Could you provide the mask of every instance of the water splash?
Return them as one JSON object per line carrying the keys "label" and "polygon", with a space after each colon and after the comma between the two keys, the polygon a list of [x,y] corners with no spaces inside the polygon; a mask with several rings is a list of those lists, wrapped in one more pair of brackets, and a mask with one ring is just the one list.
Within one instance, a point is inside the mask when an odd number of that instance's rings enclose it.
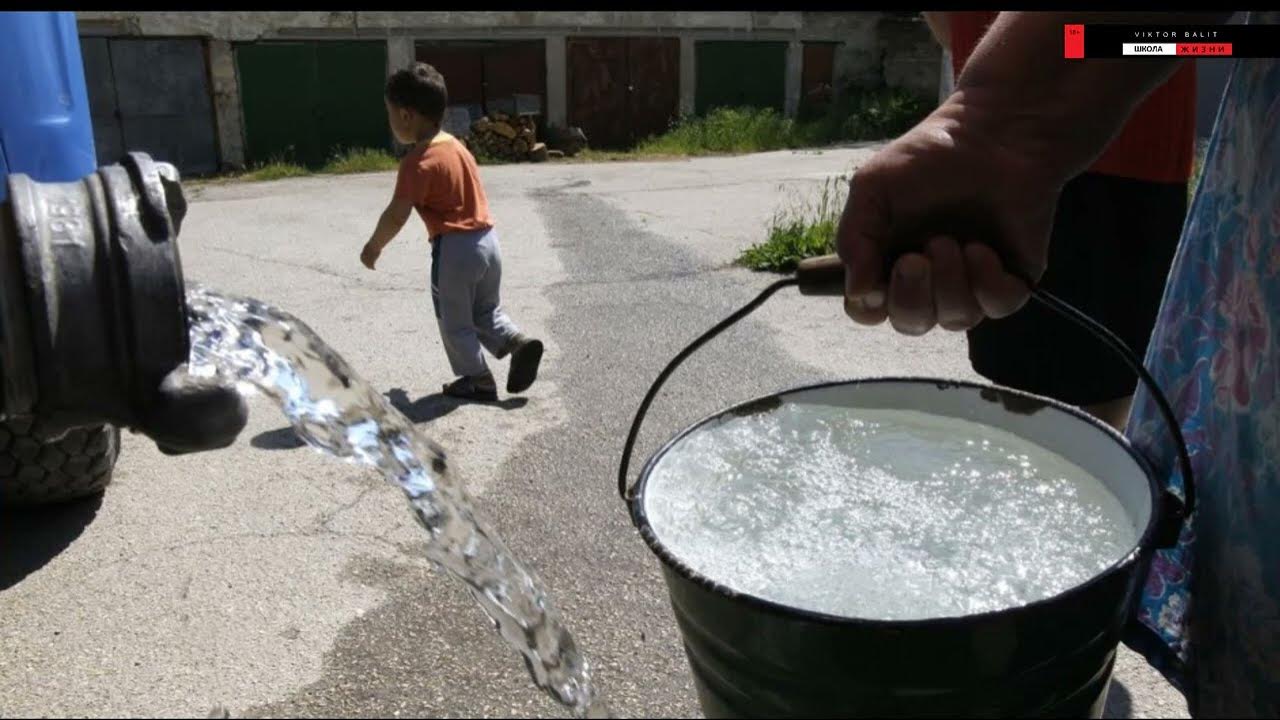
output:
{"label": "water splash", "polygon": [[680,439],[663,454],[647,480],[643,504],[656,537],[677,557],[697,571],[732,588],[790,606],[846,617],[901,621],[964,616],[1018,607],[1052,597],[1101,573],[1136,549],[1141,533],[1122,502],[1101,481],[1061,455],[1010,432],[973,421],[910,410],[857,407],[794,400],[766,413],[724,418]]}
{"label": "water splash", "polygon": [[536,577],[515,559],[486,519],[474,507],[447,462],[444,449],[422,434],[304,323],[289,314],[257,300],[224,295],[193,284],[187,296],[191,326],[190,372],[197,376],[217,375],[256,389],[275,400],[301,439],[328,455],[376,468],[387,480],[404,490],[415,519],[428,532],[427,557],[465,585],[505,640],[522,654],[534,683],[579,717],[609,717],[591,683],[590,668]]}

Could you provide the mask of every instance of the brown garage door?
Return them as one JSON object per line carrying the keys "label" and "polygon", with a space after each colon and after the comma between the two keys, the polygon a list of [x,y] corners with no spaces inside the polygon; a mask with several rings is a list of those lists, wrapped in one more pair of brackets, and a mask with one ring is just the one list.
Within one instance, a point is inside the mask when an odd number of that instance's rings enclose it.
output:
{"label": "brown garage door", "polygon": [[419,45],[416,49],[417,60],[431,65],[441,72],[445,78],[451,104],[470,105],[483,105],[483,56],[478,48],[461,46],[438,45],[426,46]]}
{"label": "brown garage door", "polygon": [[473,113],[511,112],[514,108],[513,97],[518,94],[537,96],[545,111],[545,43],[540,41],[480,42],[459,41],[421,42],[415,46],[416,60],[433,65],[444,75],[450,98],[450,104],[470,106]]}
{"label": "brown garage door", "polygon": [[633,142],[649,136],[665,132],[678,117],[679,99],[679,40],[675,38],[630,38],[628,55],[630,75],[631,93],[630,117]]}
{"label": "brown garage door", "polygon": [[628,147],[649,136],[664,132],[677,117],[679,100],[679,41],[675,38],[631,38],[581,37],[568,40],[569,123],[582,128],[592,146],[610,148]]}
{"label": "brown garage door", "polygon": [[629,122],[627,116],[627,41],[623,38],[575,38],[568,41],[567,50],[569,93],[568,123],[583,130],[593,147],[622,147],[630,142]]}
{"label": "brown garage door", "polygon": [[800,111],[802,115],[810,115],[819,114],[827,108],[831,100],[835,49],[836,43],[805,43],[803,47],[803,56]]}
{"label": "brown garage door", "polygon": [[515,42],[498,44],[488,49],[484,55],[483,76],[485,105],[488,112],[496,110],[507,112],[514,111],[514,107],[507,106],[516,94],[533,95],[539,97],[539,105],[545,114],[545,91],[546,87],[545,72],[545,43],[541,41]]}

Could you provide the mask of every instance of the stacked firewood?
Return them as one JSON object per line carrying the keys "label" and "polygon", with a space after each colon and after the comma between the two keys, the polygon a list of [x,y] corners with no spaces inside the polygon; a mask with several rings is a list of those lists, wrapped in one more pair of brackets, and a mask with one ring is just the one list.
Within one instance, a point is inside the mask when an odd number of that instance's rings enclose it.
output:
{"label": "stacked firewood", "polygon": [[512,116],[502,113],[494,113],[490,116],[483,117],[471,124],[471,134],[467,141],[469,148],[475,153],[480,153],[498,159],[510,161],[527,161],[540,162],[548,159],[548,150],[545,143],[538,142],[536,136],[536,127],[533,117],[526,115]]}

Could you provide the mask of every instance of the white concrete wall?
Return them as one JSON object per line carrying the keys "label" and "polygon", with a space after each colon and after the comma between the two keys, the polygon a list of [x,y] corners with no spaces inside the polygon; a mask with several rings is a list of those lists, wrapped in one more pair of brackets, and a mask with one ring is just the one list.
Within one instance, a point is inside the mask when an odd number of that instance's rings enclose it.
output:
{"label": "white concrete wall", "polygon": [[[443,11],[439,12],[359,12],[358,17],[362,29],[390,28],[394,31],[415,33],[420,30],[482,30],[523,28],[532,29],[556,29],[587,33],[600,29],[634,29],[653,33],[678,29],[719,28],[750,30],[759,24],[768,29],[792,29],[802,23],[798,13],[702,12],[668,11],[599,11],[577,12],[541,11]],[[774,16],[793,16],[782,19]]]}
{"label": "white concrete wall", "polygon": [[938,98],[938,104],[941,105],[943,101],[953,93],[954,89],[954,74],[950,52],[946,49],[942,50],[940,66],[940,82]]}
{"label": "white concrete wall", "polygon": [[689,34],[680,35],[679,82],[679,116],[690,116],[694,114],[696,105],[696,88],[697,66],[696,41],[695,37]]}
{"label": "white concrete wall", "polygon": [[565,35],[553,35],[545,39],[546,71],[546,121],[549,126],[567,127],[567,93],[568,89],[567,66],[567,39]]}
{"label": "white concrete wall", "polygon": [[82,11],[77,14],[81,34],[114,34],[200,36],[232,41],[248,41],[275,36],[284,28],[310,29],[319,35],[332,34],[337,31],[350,33],[356,26],[356,12],[264,12],[246,11],[224,12],[144,12],[122,11]]}
{"label": "white concrete wall", "polygon": [[878,24],[880,17],[877,13],[809,13],[804,39],[819,40],[826,39],[820,34],[809,35],[809,27],[822,28],[841,42],[836,51],[833,72],[833,97],[838,98],[850,87],[872,87],[882,83],[882,61],[878,39]]}
{"label": "white concrete wall", "polygon": [[388,75],[398,70],[410,67],[416,60],[416,53],[413,38],[404,36],[387,37],[387,67]]}
{"label": "white concrete wall", "polygon": [[803,47],[800,41],[792,41],[787,44],[784,89],[784,116],[789,117],[795,117],[798,113],[802,90],[803,54]]}
{"label": "white concrete wall", "polygon": [[224,169],[242,169],[245,164],[245,153],[242,110],[236,65],[233,51],[229,42],[225,40],[211,40],[208,44],[209,70],[219,150],[219,160]]}
{"label": "white concrete wall", "polygon": [[76,13],[82,35],[198,36],[210,39],[210,59],[216,119],[223,164],[234,166],[244,163],[243,123],[232,43],[271,39],[322,39],[385,38],[389,71],[413,62],[415,39],[540,39],[546,42],[547,82],[546,110],[548,123],[563,124],[567,121],[567,62],[564,39],[572,35],[672,35],[680,37],[680,113],[693,114],[696,95],[696,42],[700,40],[763,40],[788,42],[785,102],[787,115],[794,115],[800,103],[803,41],[839,42],[833,70],[834,93],[837,97],[848,88],[881,86],[902,87],[931,94],[938,91],[937,55],[919,47],[912,21],[887,17],[878,12],[778,12],[608,11],[576,12],[534,11],[341,12],[169,12],[85,11]]}
{"label": "white concrete wall", "polygon": [[740,40],[742,32],[761,39],[845,40],[849,31],[874,23],[880,13],[858,13],[631,11],[564,12],[546,11],[341,12],[171,12],[83,11],[77,13],[82,33],[199,36],[238,41],[291,37],[411,36],[416,37],[518,36],[544,37],[546,32],[588,34],[604,31],[620,34],[735,33]]}
{"label": "white concrete wall", "polygon": [[939,72],[941,49],[922,19],[909,19],[894,17],[886,17],[878,25],[877,40],[882,59],[882,76],[884,85],[890,88],[905,90],[931,101],[938,95],[941,78]]}

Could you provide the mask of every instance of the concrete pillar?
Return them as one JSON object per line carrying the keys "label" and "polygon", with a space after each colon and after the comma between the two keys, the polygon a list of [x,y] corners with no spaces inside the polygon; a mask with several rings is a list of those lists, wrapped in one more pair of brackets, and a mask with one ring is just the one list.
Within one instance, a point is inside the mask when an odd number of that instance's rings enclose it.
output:
{"label": "concrete pillar", "polygon": [[954,81],[952,65],[952,59],[949,50],[944,48],[942,52],[940,75],[940,82],[938,102],[940,106],[954,91]]}
{"label": "concrete pillar", "polygon": [[568,78],[567,67],[566,36],[562,35],[547,36],[545,40],[546,84],[546,121],[549,126],[567,127],[568,122],[567,103]]}
{"label": "concrete pillar", "polygon": [[793,118],[797,115],[800,101],[802,80],[803,60],[803,47],[800,41],[793,40],[788,43],[786,54],[786,61],[784,93],[784,116]]}
{"label": "concrete pillar", "polygon": [[689,116],[694,114],[696,105],[696,80],[697,76],[695,39],[689,35],[681,35],[680,40],[679,75],[679,112],[681,116]]}
{"label": "concrete pillar", "polygon": [[219,161],[224,169],[239,169],[245,167],[245,145],[241,97],[238,85],[238,79],[233,49],[229,41],[212,39],[208,43],[211,86],[220,157]]}
{"label": "concrete pillar", "polygon": [[[397,71],[411,67],[416,60],[416,50],[413,36],[388,36],[386,52],[387,60],[387,77]],[[404,145],[397,141],[388,127],[388,142],[396,157],[402,157],[410,146]]]}
{"label": "concrete pillar", "polygon": [[388,76],[396,71],[410,67],[416,61],[416,55],[413,38],[408,36],[394,36],[387,39],[387,72]]}

